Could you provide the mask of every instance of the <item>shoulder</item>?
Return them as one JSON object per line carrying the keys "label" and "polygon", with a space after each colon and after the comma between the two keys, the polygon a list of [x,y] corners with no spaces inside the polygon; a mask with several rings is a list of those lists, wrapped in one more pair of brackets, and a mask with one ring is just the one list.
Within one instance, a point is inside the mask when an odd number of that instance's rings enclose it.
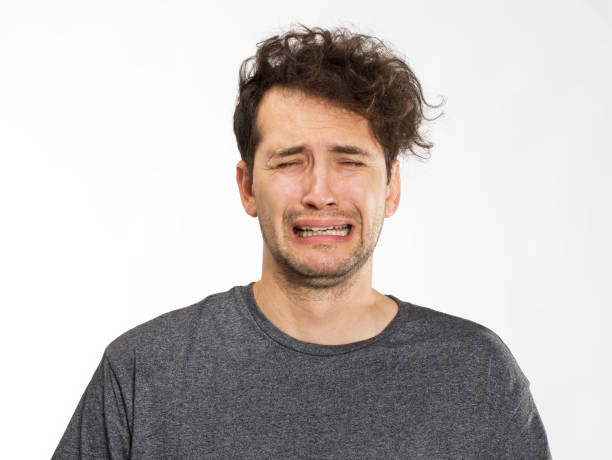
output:
{"label": "shoulder", "polygon": [[481,348],[492,349],[502,353],[507,350],[506,345],[498,335],[487,327],[477,322],[429,308],[398,300],[406,321],[404,330],[410,334],[421,336],[423,340],[427,339],[440,344],[465,343],[473,343]]}
{"label": "shoulder", "polygon": [[105,356],[112,362],[124,361],[127,357],[137,355],[155,357],[162,359],[171,357],[178,349],[183,348],[206,332],[210,332],[220,325],[231,321],[232,316],[236,315],[238,299],[238,291],[245,286],[235,286],[227,291],[213,294],[200,301],[189,306],[170,311],[134,327],[114,339],[105,349]]}
{"label": "shoulder", "polygon": [[473,369],[477,367],[486,374],[486,378],[490,382],[501,381],[506,385],[515,384],[520,387],[528,385],[528,381],[522,372],[515,358],[506,344],[498,334],[489,328],[477,322],[422,306],[400,301],[407,318],[406,325],[403,329],[403,334],[413,335],[419,344],[426,344],[427,348],[453,362],[457,366],[464,364]]}

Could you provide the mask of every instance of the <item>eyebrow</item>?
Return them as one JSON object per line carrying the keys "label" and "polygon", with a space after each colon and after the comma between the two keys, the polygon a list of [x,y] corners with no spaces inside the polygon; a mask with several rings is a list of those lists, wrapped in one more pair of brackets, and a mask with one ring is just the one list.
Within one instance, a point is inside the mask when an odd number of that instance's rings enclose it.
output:
{"label": "eyebrow", "polygon": [[330,150],[334,152],[341,153],[359,155],[368,157],[371,155],[366,151],[359,147],[352,145],[333,145]]}
{"label": "eyebrow", "polygon": [[301,152],[306,149],[304,145],[298,145],[270,153],[269,159],[272,159],[278,157],[282,158],[285,157],[293,155]]}
{"label": "eyebrow", "polygon": [[[359,155],[368,157],[371,155],[366,151],[359,147],[352,145],[333,145],[329,150],[336,153],[342,153],[355,155]],[[306,145],[298,145],[270,153],[269,159],[277,158],[282,158],[296,154],[300,153],[306,149]]]}

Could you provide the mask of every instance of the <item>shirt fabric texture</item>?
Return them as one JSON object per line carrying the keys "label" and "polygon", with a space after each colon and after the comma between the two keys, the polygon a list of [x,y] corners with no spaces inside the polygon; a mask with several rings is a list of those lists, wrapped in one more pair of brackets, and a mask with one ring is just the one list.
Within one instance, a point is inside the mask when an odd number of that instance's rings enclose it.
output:
{"label": "shirt fabric texture", "polygon": [[210,296],[192,306],[171,311],[128,331],[111,342],[84,393],[52,459],[78,458],[147,459],[159,458],[254,459],[470,459],[474,458],[551,459],[545,431],[529,389],[529,383],[505,344],[494,332],[476,323],[392,298],[398,305],[398,314],[379,335],[362,341],[341,345],[320,345],[300,341],[282,332],[263,315],[253,298],[252,283]]}

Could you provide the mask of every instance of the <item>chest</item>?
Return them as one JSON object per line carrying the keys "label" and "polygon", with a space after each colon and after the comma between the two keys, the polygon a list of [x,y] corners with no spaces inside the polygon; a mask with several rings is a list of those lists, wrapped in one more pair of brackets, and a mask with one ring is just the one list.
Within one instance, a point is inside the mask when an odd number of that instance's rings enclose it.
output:
{"label": "chest", "polygon": [[207,452],[206,458],[397,458],[418,457],[419,452],[439,452],[442,457],[458,452],[465,455],[478,449],[486,433],[486,384],[469,376],[459,365],[452,371],[441,372],[442,363],[429,360],[428,366],[416,359],[385,359],[364,356],[355,361],[315,358],[302,361],[287,360],[281,355],[211,358],[205,362],[187,362],[170,367],[157,369],[155,378],[147,377],[147,385],[135,385],[133,421],[133,452],[135,456],[163,456],[187,458],[194,452]]}

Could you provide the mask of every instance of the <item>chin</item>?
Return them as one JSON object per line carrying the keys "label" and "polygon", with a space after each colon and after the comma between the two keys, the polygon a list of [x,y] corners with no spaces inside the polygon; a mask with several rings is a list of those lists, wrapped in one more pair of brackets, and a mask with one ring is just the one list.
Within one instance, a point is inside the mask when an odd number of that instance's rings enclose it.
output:
{"label": "chin", "polygon": [[350,278],[350,274],[330,273],[311,273],[307,274],[294,272],[287,277],[292,281],[293,284],[315,289],[332,288],[343,284]]}
{"label": "chin", "polygon": [[356,261],[347,260],[335,263],[311,263],[299,262],[295,260],[285,260],[283,264],[285,270],[283,270],[288,279],[299,284],[312,287],[334,287],[344,282],[349,279],[364,265],[365,261],[360,260]]}

